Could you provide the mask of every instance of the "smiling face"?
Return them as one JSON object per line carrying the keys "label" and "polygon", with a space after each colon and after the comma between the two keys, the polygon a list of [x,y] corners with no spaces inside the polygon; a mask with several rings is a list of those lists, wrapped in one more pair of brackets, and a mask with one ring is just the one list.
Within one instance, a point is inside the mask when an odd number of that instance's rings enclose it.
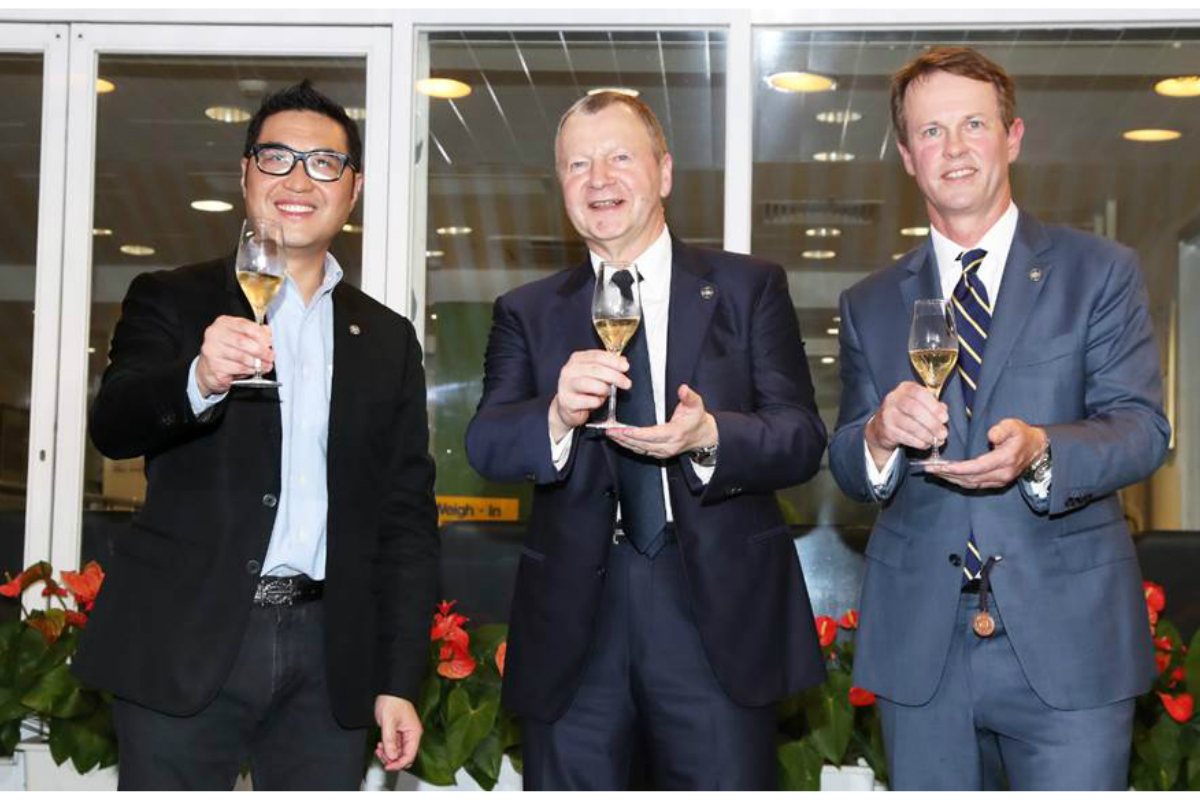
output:
{"label": "smiling face", "polygon": [[644,123],[626,106],[613,104],[593,114],[578,112],[570,116],[562,126],[556,151],[557,169],[567,212],[574,226],[592,250],[607,260],[633,260],[648,248],[660,234],[666,222],[662,202],[670,193],[672,182],[672,162],[669,154],[656,159],[652,139]]}
{"label": "smiling face", "polygon": [[[1011,200],[1009,166],[1018,156],[1023,135],[1023,121],[1016,118],[1006,132],[996,91],[992,84],[939,71],[911,83],[903,99],[908,143],[899,147],[906,171],[914,177],[925,199],[930,221],[939,231],[957,241],[956,233],[981,236],[1003,215]],[[970,246],[974,241],[960,242]]]}
{"label": "smiling face", "polygon": [[[308,177],[303,165],[298,160],[289,175],[275,176],[262,173],[248,157],[242,160],[242,187],[247,217],[277,221],[282,225],[290,265],[295,260],[323,261],[325,253],[345,223],[360,194],[363,177],[347,166],[339,180],[332,182],[317,182]],[[348,143],[345,132],[338,122],[321,114],[308,111],[285,111],[268,116],[263,125],[257,142],[282,144],[298,151],[325,150],[348,153]]]}

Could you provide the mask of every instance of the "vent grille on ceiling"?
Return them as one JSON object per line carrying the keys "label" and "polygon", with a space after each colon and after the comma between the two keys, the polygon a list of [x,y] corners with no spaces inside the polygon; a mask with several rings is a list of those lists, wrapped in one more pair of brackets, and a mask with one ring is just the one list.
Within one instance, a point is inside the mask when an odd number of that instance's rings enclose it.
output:
{"label": "vent grille on ceiling", "polygon": [[761,221],[764,225],[781,226],[816,225],[873,225],[877,220],[882,202],[873,200],[857,201],[831,200],[801,200],[767,201],[761,205],[762,213]]}

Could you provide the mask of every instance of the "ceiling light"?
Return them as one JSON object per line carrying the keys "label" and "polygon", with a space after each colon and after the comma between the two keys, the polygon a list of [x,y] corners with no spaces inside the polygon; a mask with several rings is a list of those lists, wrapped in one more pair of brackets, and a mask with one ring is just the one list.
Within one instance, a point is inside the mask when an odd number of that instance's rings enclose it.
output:
{"label": "ceiling light", "polygon": [[198,211],[213,213],[220,213],[229,211],[233,209],[233,205],[227,202],[218,200],[198,200],[191,202],[190,207]]}
{"label": "ceiling light", "polygon": [[443,99],[454,99],[464,97],[471,94],[472,90],[470,86],[460,81],[446,78],[428,78],[416,81],[416,89],[423,94],[431,97]]}
{"label": "ceiling light", "polygon": [[349,223],[347,223],[342,226],[342,231],[347,233],[356,234],[361,234],[363,230],[363,226]]}
{"label": "ceiling light", "polygon": [[1200,96],[1200,76],[1193,75],[1176,77],[1160,80],[1154,86],[1155,91],[1162,95],[1172,97],[1191,97]]}
{"label": "ceiling light", "polygon": [[766,81],[770,87],[778,91],[788,93],[807,93],[829,91],[836,88],[836,82],[831,78],[813,73],[792,71],[776,73],[767,77]]}
{"label": "ceiling light", "polygon": [[106,94],[115,91],[116,85],[111,81],[101,78],[97,78],[95,84],[95,89],[98,94]]}
{"label": "ceiling light", "polygon": [[830,365],[836,363],[836,358],[831,356],[825,356],[820,359],[821,364]]}
{"label": "ceiling light", "polygon": [[816,161],[823,162],[846,162],[854,160],[855,154],[842,151],[830,151],[828,152],[815,152],[813,157]]}
{"label": "ceiling light", "polygon": [[88,353],[91,354],[95,354],[96,352],[96,348],[89,345],[88,349]]}
{"label": "ceiling light", "polygon": [[353,120],[358,121],[363,121],[366,119],[367,115],[366,109],[361,107],[346,107],[345,110],[348,116]]}
{"label": "ceiling light", "polygon": [[900,234],[904,236],[913,237],[922,237],[929,234],[929,228],[926,226],[913,226],[900,229]]}
{"label": "ceiling light", "polygon": [[436,229],[436,234],[444,236],[457,236],[470,234],[472,232],[472,228],[465,226],[449,226],[445,227],[440,227]]}
{"label": "ceiling light", "polygon": [[806,236],[812,237],[831,238],[841,237],[841,229],[834,227],[816,227],[805,229]]}
{"label": "ceiling light", "polygon": [[1167,129],[1135,129],[1126,131],[1122,134],[1123,138],[1133,141],[1142,142],[1160,142],[1169,141],[1180,138],[1182,134],[1180,131]]}
{"label": "ceiling light", "polygon": [[155,249],[151,247],[137,244],[125,244],[119,248],[121,252],[129,255],[143,257],[155,254]]}
{"label": "ceiling light", "polygon": [[894,260],[898,260],[904,257],[907,254],[904,252],[899,252],[897,253],[893,253],[891,257],[893,261]]}
{"label": "ceiling light", "polygon": [[93,236],[98,237],[107,237],[113,235],[113,230],[108,228],[93,228]]}
{"label": "ceiling light", "polygon": [[841,318],[839,315],[835,315],[831,318],[834,323],[839,323],[841,322]]}
{"label": "ceiling light", "polygon": [[637,97],[641,94],[638,90],[629,88],[621,87],[607,86],[590,89],[587,93],[590,97],[602,93],[609,92],[616,93],[632,97]]}
{"label": "ceiling light", "polygon": [[241,123],[250,120],[252,115],[247,111],[239,107],[231,106],[213,106],[205,109],[204,112],[205,116],[215,121],[226,123]]}
{"label": "ceiling light", "polygon": [[835,327],[825,329],[828,335],[835,336],[839,334],[839,329]]}
{"label": "ceiling light", "polygon": [[848,110],[830,110],[821,112],[816,115],[816,119],[820,122],[828,124],[844,124],[848,122],[855,122],[862,119],[862,114],[856,111]]}
{"label": "ceiling light", "polygon": [[826,260],[836,257],[836,252],[832,250],[806,250],[801,253],[802,258],[816,260]]}
{"label": "ceiling light", "polygon": [[444,251],[440,250],[427,250],[425,253],[426,258],[429,259],[441,258],[445,255]]}

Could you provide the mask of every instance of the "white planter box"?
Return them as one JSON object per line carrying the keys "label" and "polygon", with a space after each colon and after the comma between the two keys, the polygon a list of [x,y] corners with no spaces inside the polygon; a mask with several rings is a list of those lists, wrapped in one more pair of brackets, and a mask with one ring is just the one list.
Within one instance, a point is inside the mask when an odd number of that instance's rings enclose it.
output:
{"label": "white planter box", "polygon": [[856,766],[849,766],[835,767],[828,765],[823,766],[820,777],[820,791],[886,791],[887,787],[876,780],[873,770],[863,762]]}
{"label": "white planter box", "polygon": [[[408,772],[402,772],[397,775],[393,785],[389,774],[384,772],[378,762],[374,762],[369,769],[362,787],[364,791],[386,791],[390,789],[397,791],[482,791],[480,787],[466,771],[460,769],[456,774],[457,785],[445,787],[425,783]],[[501,769],[494,791],[522,791],[522,777],[514,768],[509,758],[506,754],[502,760]]]}
{"label": "white planter box", "polygon": [[81,776],[69,761],[60,766],[55,764],[47,743],[27,741],[17,745],[17,755],[24,761],[25,773],[24,788],[29,791],[117,791],[117,769],[115,765],[104,769],[95,769]]}

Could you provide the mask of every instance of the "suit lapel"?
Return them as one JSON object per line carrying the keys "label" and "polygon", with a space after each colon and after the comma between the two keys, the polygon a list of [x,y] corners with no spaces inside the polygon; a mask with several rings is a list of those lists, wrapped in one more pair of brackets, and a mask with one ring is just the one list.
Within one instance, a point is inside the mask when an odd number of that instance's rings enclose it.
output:
{"label": "suit lapel", "polygon": [[720,300],[719,288],[708,279],[712,268],[700,259],[697,252],[672,236],[672,260],[665,388],[665,419],[669,421],[678,402],[678,387],[685,382],[690,384],[715,310]]}
{"label": "suit lapel", "polygon": [[[1046,256],[1052,245],[1041,224],[1034,218],[1022,212],[1005,267],[998,297],[995,301],[975,404],[977,418],[985,419],[988,404],[1013,348],[1031,313],[1043,288],[1048,281],[1053,266]],[[1028,274],[1035,266],[1041,271],[1041,278],[1035,281]]]}
{"label": "suit lapel", "polygon": [[339,473],[335,462],[340,454],[341,435],[354,429],[352,417],[355,412],[355,387],[360,387],[372,381],[366,344],[366,320],[360,319],[358,299],[340,282],[332,291],[333,311],[333,367],[328,427],[327,472],[330,484]]}

